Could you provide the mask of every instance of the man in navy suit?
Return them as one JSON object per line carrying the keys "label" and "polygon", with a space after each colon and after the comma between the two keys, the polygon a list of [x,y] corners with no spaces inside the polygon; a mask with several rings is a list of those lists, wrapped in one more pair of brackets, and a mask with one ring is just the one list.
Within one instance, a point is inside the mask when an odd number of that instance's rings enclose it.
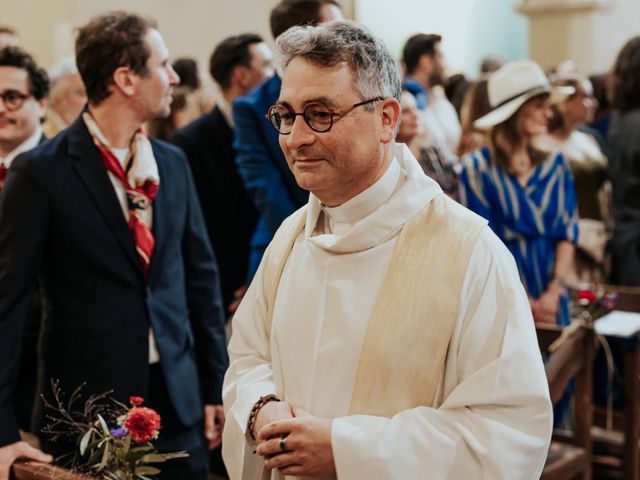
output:
{"label": "man in navy suit", "polygon": [[[0,457],[0,476],[23,450],[10,406],[16,376],[20,326],[26,316],[33,284],[40,275],[44,307],[41,340],[41,381],[38,390],[51,399],[50,379],[59,379],[62,390],[68,393],[84,383],[84,396],[112,390],[114,398],[125,402],[130,395],[140,395],[162,415],[163,425],[157,445],[159,451],[188,450],[189,459],[163,464],[163,478],[207,479],[208,448],[219,446],[222,422],[221,385],[227,362],[217,268],[186,159],[179,149],[159,141],[149,141],[140,126],[147,120],[169,115],[172,89],[180,81],[168,62],[168,52],[153,22],[133,14],[117,12],[97,17],[79,30],[76,42],[76,61],[87,90],[89,105],[80,118],[56,138],[17,158],[10,169],[0,203],[0,445],[7,445]],[[58,455],[76,449],[74,442],[53,444],[42,436],[43,448]],[[46,422],[41,406],[34,415],[38,431]]]}
{"label": "man in navy suit", "polygon": [[[38,66],[32,56],[18,47],[7,47],[0,50],[0,136],[0,192],[4,184],[8,170],[16,157],[21,153],[28,151],[46,140],[41,125],[46,109],[50,83],[46,72]],[[20,356],[20,365],[13,398],[14,408],[18,427],[25,432],[31,432],[31,417],[36,394],[37,363],[36,354],[37,344],[40,327],[41,310],[39,294],[34,294],[31,310],[23,327],[23,338]]]}
{"label": "man in navy suit", "polygon": [[217,45],[210,58],[210,73],[218,85],[222,94],[214,109],[175,133],[173,140],[186,154],[193,174],[209,235],[219,266],[223,299],[229,315],[233,313],[246,289],[247,273],[251,238],[256,226],[258,214],[238,172],[235,162],[236,153],[233,147],[233,120],[231,114],[231,105],[234,99],[245,94],[258,84],[273,75],[272,53],[259,35],[248,33],[227,37]]}
{"label": "man in navy suit", "polygon": [[[252,278],[256,271],[266,247],[283,220],[307,202],[309,193],[298,186],[288,166],[278,142],[278,135],[265,117],[269,107],[276,103],[280,92],[281,78],[277,74],[244,96],[237,98],[233,104],[233,113],[236,135],[237,162],[240,174],[251,197],[260,214],[260,218],[252,239],[248,278]],[[270,22],[271,30],[274,38],[293,26],[309,24],[314,25],[342,17],[338,3],[334,0],[283,0],[271,11]]]}

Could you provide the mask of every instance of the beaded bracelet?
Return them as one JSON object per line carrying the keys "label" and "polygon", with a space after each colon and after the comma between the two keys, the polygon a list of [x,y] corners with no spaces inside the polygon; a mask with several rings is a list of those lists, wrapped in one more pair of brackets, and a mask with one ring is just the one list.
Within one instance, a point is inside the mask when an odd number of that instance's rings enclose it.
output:
{"label": "beaded bracelet", "polygon": [[247,431],[251,437],[254,441],[256,440],[254,432],[254,424],[258,414],[261,408],[268,403],[272,401],[281,401],[276,395],[272,394],[267,395],[259,397],[261,398],[253,405],[247,423]]}

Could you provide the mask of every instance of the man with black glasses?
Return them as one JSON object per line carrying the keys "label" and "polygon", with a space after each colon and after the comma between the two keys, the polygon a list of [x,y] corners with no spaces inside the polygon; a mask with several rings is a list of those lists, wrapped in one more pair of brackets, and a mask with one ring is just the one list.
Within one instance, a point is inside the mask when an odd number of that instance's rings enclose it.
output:
{"label": "man with black glasses", "polygon": [[406,146],[394,143],[400,114],[400,77],[386,47],[361,25],[339,20],[317,27],[295,27],[276,40],[282,56],[282,90],[268,117],[279,136],[279,143],[298,184],[311,192],[308,204],[287,219],[277,232],[234,319],[234,332],[229,346],[230,364],[222,391],[227,420],[223,436],[223,456],[232,479],[263,478],[264,469],[271,469],[271,478],[409,479],[426,478],[539,478],[551,435],[551,405],[529,305],[512,257],[484,220],[447,198],[437,184],[426,176]]}
{"label": "man with black glasses", "polygon": [[[46,139],[40,124],[46,111],[49,89],[49,80],[46,72],[40,68],[29,54],[16,47],[7,47],[0,50],[0,190],[3,189],[8,170],[17,156],[34,148]],[[23,329],[24,334],[19,355],[19,368],[13,398],[13,406],[18,427],[24,432],[32,432],[31,421],[33,407],[36,400],[37,358],[36,352],[40,328],[41,302],[36,288]]]}
{"label": "man with black glasses", "polygon": [[41,123],[45,113],[49,88],[49,82],[46,72],[37,66],[32,57],[25,52],[15,47],[8,47],[0,50],[0,189],[3,187],[7,172],[14,158],[38,145],[43,139]]}

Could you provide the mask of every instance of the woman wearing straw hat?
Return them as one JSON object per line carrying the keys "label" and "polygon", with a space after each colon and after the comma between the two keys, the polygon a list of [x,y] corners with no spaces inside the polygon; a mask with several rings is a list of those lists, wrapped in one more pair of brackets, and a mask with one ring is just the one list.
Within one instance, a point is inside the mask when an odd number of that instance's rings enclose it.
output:
{"label": "woman wearing straw hat", "polygon": [[540,67],[533,61],[518,61],[507,64],[489,78],[488,89],[491,111],[476,121],[473,125],[487,131],[488,146],[480,149],[463,161],[459,195],[461,203],[489,220],[489,225],[505,243],[515,258],[522,280],[530,298],[534,319],[539,322],[555,322],[564,326],[570,322],[568,299],[562,281],[571,268],[578,231],[574,182],[568,163],[562,153],[550,153],[537,150],[532,143],[535,136],[546,133],[551,112],[549,106],[573,93],[573,87],[552,87]]}

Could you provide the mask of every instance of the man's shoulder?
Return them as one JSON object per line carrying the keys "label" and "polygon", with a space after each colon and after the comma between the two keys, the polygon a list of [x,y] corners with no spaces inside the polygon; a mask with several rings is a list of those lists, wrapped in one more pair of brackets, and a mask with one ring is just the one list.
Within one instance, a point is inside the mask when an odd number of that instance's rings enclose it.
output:
{"label": "man's shoulder", "polygon": [[425,207],[425,213],[431,213],[431,216],[424,217],[429,221],[434,220],[433,225],[440,224],[446,227],[442,231],[448,234],[459,234],[463,236],[471,235],[473,229],[479,230],[488,223],[486,219],[477,214],[459,203],[453,200],[443,193],[439,193]]}
{"label": "man's shoulder", "polygon": [[474,288],[483,289],[483,281],[487,279],[487,275],[491,270],[505,272],[500,277],[502,281],[508,283],[514,281],[519,281],[519,275],[517,266],[514,257],[503,242],[487,224],[480,231],[476,239],[466,274],[467,279]]}
{"label": "man's shoulder", "polygon": [[22,168],[27,166],[31,166],[35,168],[55,168],[55,165],[62,161],[66,161],[68,154],[68,149],[69,141],[67,132],[64,131],[52,139],[42,141],[37,146],[30,150],[19,155],[14,162],[13,168]]}
{"label": "man's shoulder", "polygon": [[185,170],[187,162],[185,154],[179,147],[168,142],[154,138],[150,138],[150,141],[155,159],[158,165],[162,169],[164,169],[172,175]]}
{"label": "man's shoulder", "polygon": [[170,159],[175,158],[184,159],[185,156],[183,151],[178,147],[166,141],[151,137],[149,139],[155,156],[157,161],[163,161],[163,159],[168,158]]}

